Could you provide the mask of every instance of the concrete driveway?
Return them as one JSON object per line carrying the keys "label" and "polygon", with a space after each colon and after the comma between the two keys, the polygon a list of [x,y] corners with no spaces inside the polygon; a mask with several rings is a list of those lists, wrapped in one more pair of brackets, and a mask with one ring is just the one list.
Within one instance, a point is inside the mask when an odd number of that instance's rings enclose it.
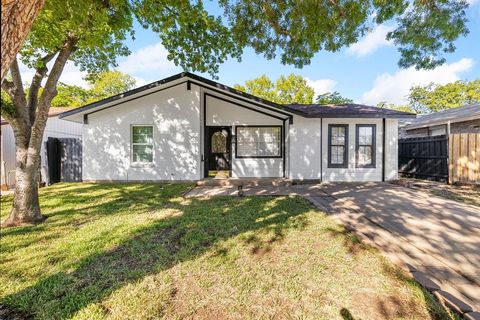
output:
{"label": "concrete driveway", "polygon": [[[317,206],[335,217],[338,221],[364,235],[377,246],[393,261],[404,265],[408,263],[418,270],[426,273],[440,284],[441,288],[469,303],[476,309],[480,310],[480,208],[435,196],[408,188],[387,183],[325,183],[320,185],[268,186],[243,187],[243,195],[296,195],[305,197]],[[236,187],[197,187],[188,196],[238,195],[238,191]]]}
{"label": "concrete driveway", "polygon": [[443,289],[471,303],[476,309],[480,309],[480,208],[435,196],[407,188],[386,183],[332,183],[322,185],[321,189],[335,199],[328,204],[330,213],[344,223],[363,233],[382,249],[388,257],[398,262],[411,264],[417,269],[427,273],[437,281]]}

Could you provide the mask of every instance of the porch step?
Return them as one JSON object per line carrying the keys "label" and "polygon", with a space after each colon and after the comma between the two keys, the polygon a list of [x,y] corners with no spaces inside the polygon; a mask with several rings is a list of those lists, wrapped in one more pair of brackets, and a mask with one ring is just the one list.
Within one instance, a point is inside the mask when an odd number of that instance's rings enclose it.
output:
{"label": "porch step", "polygon": [[282,178],[208,178],[197,181],[197,186],[222,186],[226,187],[243,186],[245,187],[250,186],[264,186],[268,185],[273,186],[290,186],[294,184],[292,179]]}

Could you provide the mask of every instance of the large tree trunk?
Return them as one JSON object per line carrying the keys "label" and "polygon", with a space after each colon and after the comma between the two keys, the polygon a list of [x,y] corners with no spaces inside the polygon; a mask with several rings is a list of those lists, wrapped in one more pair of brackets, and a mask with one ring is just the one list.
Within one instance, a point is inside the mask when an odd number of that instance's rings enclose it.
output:
{"label": "large tree trunk", "polygon": [[[71,54],[75,49],[76,38],[70,35],[66,40],[64,46],[57,52],[50,53],[41,59],[41,64],[37,69],[31,83],[27,100],[23,86],[18,62],[15,58],[9,70],[13,80],[3,79],[2,88],[10,95],[15,111],[4,115],[11,125],[15,135],[16,157],[16,181],[13,205],[10,215],[4,223],[4,226],[12,226],[30,223],[37,223],[45,220],[40,210],[38,191],[40,154],[44,131],[48,118],[48,113],[52,100],[57,94],[57,84],[64,67]],[[41,83],[48,70],[46,64],[55,56],[57,56],[47,78],[41,95],[39,95]]]}
{"label": "large tree trunk", "polygon": [[1,17],[1,80],[3,80],[11,64],[15,58],[30,30],[34,21],[38,15],[45,1],[46,0],[2,0]]}
{"label": "large tree trunk", "polygon": [[16,145],[16,180],[13,207],[8,219],[4,222],[4,226],[16,226],[24,224],[28,224],[41,222],[46,219],[41,213],[39,202],[38,193],[39,174],[38,174],[40,150],[28,150],[22,146]]}

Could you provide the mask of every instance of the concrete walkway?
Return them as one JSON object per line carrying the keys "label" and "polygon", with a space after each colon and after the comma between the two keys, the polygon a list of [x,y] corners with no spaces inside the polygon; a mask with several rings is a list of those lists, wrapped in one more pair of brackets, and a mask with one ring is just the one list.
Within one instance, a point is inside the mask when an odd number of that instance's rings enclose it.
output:
{"label": "concrete walkway", "polygon": [[[440,284],[442,289],[451,293],[472,305],[475,309],[480,310],[480,208],[453,201],[403,187],[386,183],[330,183],[318,185],[270,186],[246,187],[240,192],[247,196],[251,195],[272,196],[289,195],[304,196],[320,209],[327,212],[347,227],[355,230],[379,248],[394,262],[402,265],[409,264],[426,273]],[[239,190],[235,187],[211,187],[206,186],[193,189],[187,196],[210,196],[223,195],[238,196]]]}

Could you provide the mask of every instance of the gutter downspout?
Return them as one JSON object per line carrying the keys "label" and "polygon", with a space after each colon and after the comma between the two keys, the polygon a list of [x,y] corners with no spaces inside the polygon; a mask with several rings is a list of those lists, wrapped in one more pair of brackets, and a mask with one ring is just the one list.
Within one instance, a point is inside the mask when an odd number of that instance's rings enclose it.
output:
{"label": "gutter downspout", "polygon": [[320,118],[320,182],[323,182],[323,118]]}
{"label": "gutter downspout", "polygon": [[382,182],[385,182],[385,178],[386,174],[385,170],[386,156],[386,118],[383,118],[382,121],[382,131],[383,129],[382,138]]}

